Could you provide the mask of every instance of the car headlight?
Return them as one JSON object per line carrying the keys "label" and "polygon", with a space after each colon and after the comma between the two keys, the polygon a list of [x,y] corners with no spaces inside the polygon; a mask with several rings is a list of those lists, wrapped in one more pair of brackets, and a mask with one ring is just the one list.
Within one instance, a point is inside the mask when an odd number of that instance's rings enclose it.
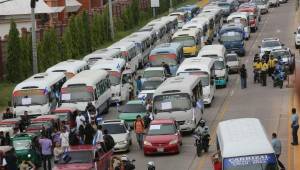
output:
{"label": "car headlight", "polygon": [[193,124],[194,122],[194,120],[187,120],[186,119],[185,124]]}
{"label": "car headlight", "polygon": [[118,142],[119,145],[127,144],[128,142],[129,141],[126,140]]}
{"label": "car headlight", "polygon": [[171,141],[168,143],[171,145],[177,144],[178,143],[178,139],[175,139]]}
{"label": "car headlight", "polygon": [[145,140],[144,143],[144,145],[151,146],[153,145],[149,142]]}
{"label": "car headlight", "polygon": [[31,158],[31,154],[28,154],[27,157],[30,158]]}

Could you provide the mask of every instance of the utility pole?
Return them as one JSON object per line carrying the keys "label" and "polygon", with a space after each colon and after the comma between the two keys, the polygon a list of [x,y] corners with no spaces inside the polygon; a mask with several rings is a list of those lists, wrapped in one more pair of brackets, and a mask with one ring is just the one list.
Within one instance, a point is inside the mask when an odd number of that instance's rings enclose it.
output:
{"label": "utility pole", "polygon": [[32,58],[33,72],[34,74],[38,73],[37,60],[37,53],[36,42],[36,38],[35,23],[36,25],[35,18],[35,10],[36,2],[39,0],[31,0],[31,17],[32,27],[31,31],[32,35]]}
{"label": "utility pole", "polygon": [[112,4],[112,0],[109,0],[109,20],[110,22],[111,36],[112,39],[113,41],[115,36],[114,35],[114,26],[113,19]]}
{"label": "utility pole", "polygon": [[169,0],[170,5],[169,12],[173,12],[173,0]]}

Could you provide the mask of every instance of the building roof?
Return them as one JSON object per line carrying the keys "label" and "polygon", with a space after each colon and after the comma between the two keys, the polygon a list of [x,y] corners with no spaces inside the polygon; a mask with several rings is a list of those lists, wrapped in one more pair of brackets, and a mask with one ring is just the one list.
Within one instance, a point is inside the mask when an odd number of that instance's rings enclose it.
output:
{"label": "building roof", "polygon": [[66,12],[75,12],[79,10],[82,5],[81,3],[80,3],[76,0],[65,0],[66,6]]}
{"label": "building roof", "polygon": [[[4,2],[6,0],[0,0],[0,16],[4,16],[21,15],[27,15],[31,14],[30,0],[12,0]],[[54,13],[61,12],[64,8],[53,7],[49,7],[45,2],[44,0],[40,0],[36,2],[36,4],[35,13],[38,14],[45,13],[49,14],[50,13]]]}

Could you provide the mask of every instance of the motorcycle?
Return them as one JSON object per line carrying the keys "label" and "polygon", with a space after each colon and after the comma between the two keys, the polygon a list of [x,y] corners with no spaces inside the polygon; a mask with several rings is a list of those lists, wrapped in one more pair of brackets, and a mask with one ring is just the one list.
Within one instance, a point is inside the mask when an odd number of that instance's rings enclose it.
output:
{"label": "motorcycle", "polygon": [[195,144],[194,144],[196,147],[197,156],[200,157],[202,153],[203,149],[206,152],[208,152],[209,146],[209,135],[202,135],[194,134],[193,136],[195,139]]}
{"label": "motorcycle", "polygon": [[147,166],[147,170],[155,170],[155,165],[153,161],[149,161],[151,162],[148,162]]}
{"label": "motorcycle", "polygon": [[283,82],[285,78],[285,73],[284,72],[280,72],[282,73],[273,74],[273,87],[278,87],[282,88],[283,86]]}

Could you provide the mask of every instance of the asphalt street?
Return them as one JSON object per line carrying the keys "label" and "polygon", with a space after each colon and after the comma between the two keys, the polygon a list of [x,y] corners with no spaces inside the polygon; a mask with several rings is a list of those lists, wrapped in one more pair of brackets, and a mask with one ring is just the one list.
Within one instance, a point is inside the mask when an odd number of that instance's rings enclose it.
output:
{"label": "asphalt street", "polygon": [[[191,135],[185,135],[183,141],[183,145],[179,154],[173,155],[166,155],[144,156],[143,151],[138,148],[135,138],[135,134],[132,132],[133,143],[129,153],[125,153],[132,159],[136,160],[135,164],[137,170],[141,170],[146,169],[146,165],[148,161],[154,161],[158,170],[211,170],[212,166],[209,156],[216,151],[215,142],[215,132],[218,122],[224,120],[237,118],[252,117],[260,119],[266,130],[267,134],[271,137],[272,132],[277,132],[283,144],[283,149],[281,159],[288,169],[292,169],[290,161],[292,159],[289,153],[290,147],[289,122],[288,112],[292,106],[293,89],[284,87],[283,89],[273,88],[272,81],[270,77],[268,79],[267,87],[263,87],[259,84],[253,84],[252,63],[253,57],[258,52],[258,48],[263,38],[272,37],[278,37],[285,46],[291,48],[294,53],[294,37],[293,33],[296,27],[295,20],[295,2],[291,0],[287,4],[283,4],[277,8],[271,8],[268,14],[263,15],[257,32],[251,34],[251,38],[246,43],[246,48],[247,52],[246,56],[241,58],[242,63],[246,64],[248,72],[248,88],[241,90],[240,85],[239,76],[235,74],[231,74],[227,88],[217,90],[211,107],[205,109],[204,117],[211,130],[211,134],[212,138],[209,153],[205,154],[199,158],[197,157],[194,145],[194,141]],[[114,119],[118,117],[117,108],[111,107],[108,115],[105,115],[105,119]],[[298,52],[296,52],[296,58],[298,58]]]}

